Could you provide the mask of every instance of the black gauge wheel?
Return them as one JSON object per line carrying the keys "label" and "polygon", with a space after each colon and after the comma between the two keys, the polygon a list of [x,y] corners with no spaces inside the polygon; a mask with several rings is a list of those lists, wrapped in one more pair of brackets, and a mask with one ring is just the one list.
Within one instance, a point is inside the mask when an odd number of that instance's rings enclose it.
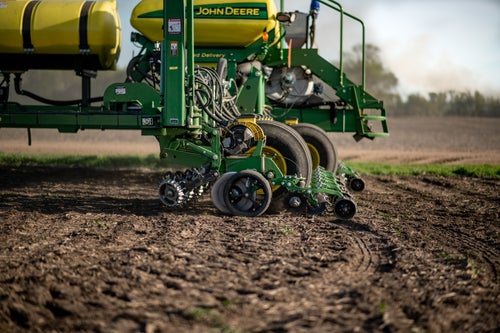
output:
{"label": "black gauge wheel", "polygon": [[223,193],[226,208],[234,215],[239,216],[255,217],[263,214],[268,208],[271,202],[272,196],[272,192],[271,187],[267,179],[261,174],[254,170],[243,170],[232,175],[226,182]]}

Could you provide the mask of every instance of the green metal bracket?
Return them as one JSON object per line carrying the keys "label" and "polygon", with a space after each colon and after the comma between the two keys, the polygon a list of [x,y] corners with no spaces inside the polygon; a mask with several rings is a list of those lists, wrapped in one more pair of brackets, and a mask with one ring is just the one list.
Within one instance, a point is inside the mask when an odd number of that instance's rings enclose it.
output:
{"label": "green metal bracket", "polygon": [[287,175],[288,176],[279,177],[271,181],[272,186],[284,186],[288,191],[298,193],[303,195],[311,206],[314,207],[318,205],[319,201],[318,195],[323,194],[335,197],[337,199],[341,199],[345,197],[340,185],[337,183],[335,174],[321,167],[317,167],[313,172],[310,185],[307,187],[300,186],[303,179],[299,177]]}
{"label": "green metal bracket", "polygon": [[150,86],[144,83],[134,83],[126,82],[124,83],[115,83],[108,86],[104,93],[103,100],[104,98],[104,105],[105,109],[117,111],[124,111],[133,109],[137,109],[141,110],[142,108],[153,109],[157,110],[159,113],[160,100],[160,96],[158,92]]}
{"label": "green metal bracket", "polygon": [[261,115],[263,114],[263,108],[265,101],[265,83],[263,73],[259,70],[254,67],[252,67],[249,77],[241,87],[238,95],[237,106],[241,114],[248,114],[253,113]]}
{"label": "green metal bracket", "polygon": [[225,168],[225,172],[232,171],[240,171],[244,170],[251,169],[255,170],[263,174],[264,176],[277,177],[279,178],[283,176],[282,172],[271,158],[263,156],[248,156],[244,155],[242,156],[232,156],[224,159]]}

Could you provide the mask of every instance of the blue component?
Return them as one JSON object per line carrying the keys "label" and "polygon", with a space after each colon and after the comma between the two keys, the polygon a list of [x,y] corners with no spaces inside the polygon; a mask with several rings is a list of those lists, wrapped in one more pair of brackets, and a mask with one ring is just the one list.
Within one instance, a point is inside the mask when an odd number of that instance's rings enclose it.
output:
{"label": "blue component", "polygon": [[317,0],[311,0],[310,11],[310,12],[315,14],[315,16],[316,18],[319,13],[320,7],[320,2]]}

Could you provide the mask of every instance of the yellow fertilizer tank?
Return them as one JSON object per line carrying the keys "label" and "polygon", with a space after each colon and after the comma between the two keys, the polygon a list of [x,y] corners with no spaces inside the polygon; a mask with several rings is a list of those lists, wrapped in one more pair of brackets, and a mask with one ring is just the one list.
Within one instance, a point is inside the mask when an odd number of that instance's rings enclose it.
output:
{"label": "yellow fertilizer tank", "polygon": [[85,69],[98,70],[113,69],[118,59],[121,43],[121,27],[116,5],[116,0],[97,0],[93,1],[73,0],[0,0],[0,71],[12,71],[34,69],[71,69],[80,70]]}
{"label": "yellow fertilizer tank", "polygon": [[[194,0],[194,15],[195,47],[245,47],[261,38],[264,31],[269,32],[276,27],[276,16],[277,10],[273,0],[231,0],[227,1],[213,0]],[[130,24],[150,40],[154,42],[163,40],[163,0],[142,0],[133,10]]]}

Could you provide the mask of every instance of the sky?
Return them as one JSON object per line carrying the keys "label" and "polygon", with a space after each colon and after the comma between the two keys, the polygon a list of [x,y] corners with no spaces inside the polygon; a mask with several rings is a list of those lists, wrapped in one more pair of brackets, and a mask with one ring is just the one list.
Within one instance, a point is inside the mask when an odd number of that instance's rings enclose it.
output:
{"label": "sky", "polygon": [[[336,0],[342,5],[343,10],[363,20],[366,28],[366,42],[379,46],[381,60],[385,67],[396,75],[399,81],[399,93],[403,96],[415,93],[425,95],[430,92],[439,92],[451,90],[472,92],[477,91],[489,96],[500,97],[500,0]],[[322,5],[318,19],[317,46],[320,54],[329,61],[338,60],[340,51],[339,46],[339,30],[338,13]],[[131,9],[141,0],[117,0],[123,31],[123,45],[119,65],[126,66],[135,49],[129,41],[131,29],[129,21]],[[355,45],[361,42],[361,30],[359,24],[347,18],[344,24],[344,51],[349,51]],[[310,0],[285,0],[285,11],[298,10],[308,12]]]}

